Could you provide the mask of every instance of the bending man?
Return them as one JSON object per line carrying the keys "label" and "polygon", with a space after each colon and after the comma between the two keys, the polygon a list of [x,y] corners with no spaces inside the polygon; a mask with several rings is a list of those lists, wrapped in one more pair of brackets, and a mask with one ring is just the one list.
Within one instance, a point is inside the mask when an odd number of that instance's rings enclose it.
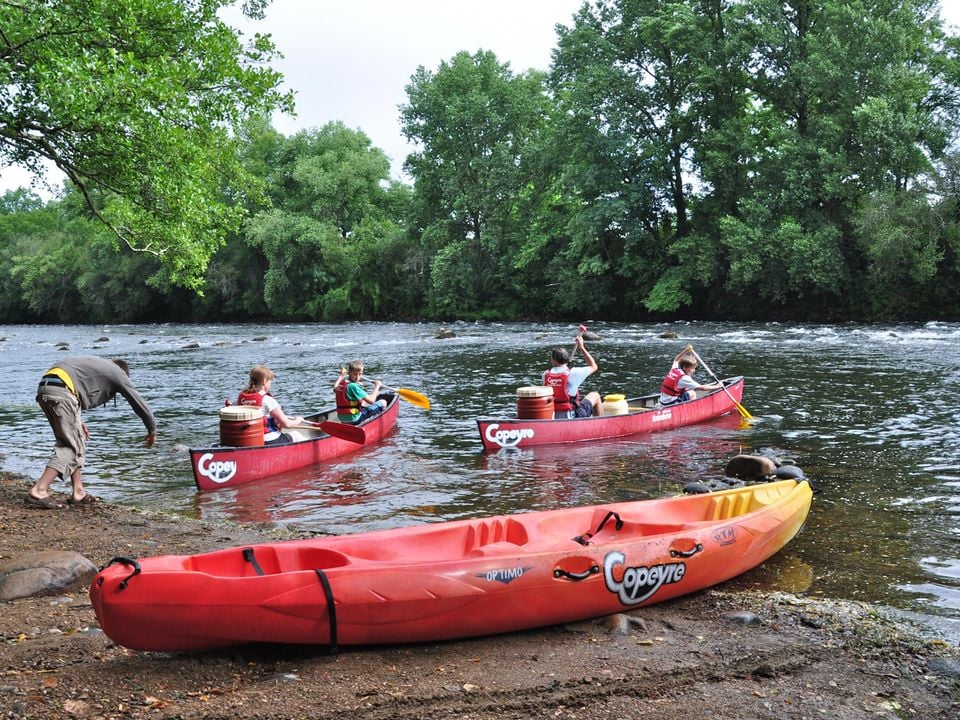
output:
{"label": "bending man", "polygon": [[26,499],[29,504],[46,509],[53,509],[63,507],[50,495],[50,486],[56,478],[70,478],[72,485],[71,497],[66,501],[71,504],[84,504],[93,502],[94,498],[85,491],[82,480],[82,469],[85,463],[85,447],[90,433],[81,418],[81,411],[105,404],[119,393],[124,396],[143,422],[148,433],[145,439],[146,447],[152,447],[156,439],[156,421],[150,408],[130,382],[128,364],[123,360],[109,360],[93,356],[77,356],[60,361],[43,375],[40,381],[36,399],[52,428],[56,441],[54,452],[40,478],[29,492]]}

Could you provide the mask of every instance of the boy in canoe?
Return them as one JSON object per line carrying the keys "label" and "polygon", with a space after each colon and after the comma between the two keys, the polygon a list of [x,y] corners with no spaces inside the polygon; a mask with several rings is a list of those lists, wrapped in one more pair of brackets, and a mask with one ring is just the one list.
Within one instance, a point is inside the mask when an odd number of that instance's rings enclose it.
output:
{"label": "boy in canoe", "polygon": [[339,376],[333,386],[334,393],[336,398],[337,416],[341,422],[356,424],[371,416],[382,412],[386,405],[386,401],[378,399],[382,383],[377,379],[371,392],[367,393],[361,383],[362,378],[365,367],[361,360],[355,360],[350,362],[346,369],[342,368]]}
{"label": "boy in canoe", "polygon": [[587,365],[583,367],[570,368],[569,364],[571,357],[568,351],[561,347],[554,348],[551,353],[551,368],[543,373],[543,384],[553,388],[554,396],[554,419],[574,418],[603,415],[603,406],[599,392],[590,392],[581,398],[579,388],[583,381],[598,369],[598,365],[585,347],[582,334],[575,337],[576,348],[580,350]]}
{"label": "boy in canoe", "polygon": [[697,368],[697,362],[692,350],[692,346],[688,345],[675,357],[670,370],[665,377],[661,386],[659,402],[664,406],[695,399],[698,391],[710,391],[722,389],[722,385],[718,383],[707,385],[701,385],[692,377]]}

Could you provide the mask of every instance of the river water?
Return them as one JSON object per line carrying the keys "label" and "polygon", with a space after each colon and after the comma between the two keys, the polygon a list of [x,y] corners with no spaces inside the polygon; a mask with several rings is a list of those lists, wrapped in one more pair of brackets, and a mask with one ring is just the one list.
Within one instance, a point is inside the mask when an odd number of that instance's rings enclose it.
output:
{"label": "river water", "polygon": [[[515,414],[515,387],[536,383],[553,345],[573,346],[574,324],[451,324],[454,338],[436,339],[437,325],[391,323],[239,325],[0,326],[0,357],[9,388],[0,408],[0,468],[37,478],[52,448],[53,436],[34,399],[38,377],[60,358],[81,353],[127,358],[134,383],[158,415],[160,437],[154,449],[142,448],[143,426],[124,400],[84,413],[91,432],[85,476],[90,492],[109,501],[208,519],[298,526],[319,533],[348,533],[467,517],[673,495],[685,482],[722,475],[726,462],[737,453],[767,448],[801,466],[814,483],[815,502],[804,531],[775,558],[733,582],[738,585],[881,603],[927,619],[955,641],[960,637],[960,324],[812,325],[699,323],[657,324],[586,323],[601,339],[588,345],[601,366],[583,389],[631,395],[653,393],[675,354],[689,341],[717,376],[745,375],[743,404],[756,419],[748,425],[735,414],[707,424],[619,441],[484,453],[474,419]],[[332,405],[332,385],[340,365],[362,357],[369,377],[426,394],[434,404],[429,412],[403,402],[397,428],[384,443],[323,465],[232,490],[198,494],[192,480],[187,448],[217,441],[217,408],[239,392],[253,363],[265,362],[278,373],[272,390],[287,412],[303,414]],[[711,380],[701,365],[697,378]]]}

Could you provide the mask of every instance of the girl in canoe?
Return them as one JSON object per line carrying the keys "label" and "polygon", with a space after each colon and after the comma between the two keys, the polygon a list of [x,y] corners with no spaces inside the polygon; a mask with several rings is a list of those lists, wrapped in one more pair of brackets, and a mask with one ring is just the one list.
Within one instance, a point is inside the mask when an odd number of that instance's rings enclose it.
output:
{"label": "girl in canoe", "polygon": [[301,416],[288,417],[283,411],[279,403],[270,393],[275,374],[270,368],[264,365],[255,365],[250,372],[249,384],[238,396],[237,405],[262,407],[264,415],[264,444],[270,445],[287,443],[292,442],[292,436],[281,431],[287,428],[303,424],[305,419]]}
{"label": "girl in canoe", "polygon": [[387,401],[378,399],[381,387],[381,382],[376,380],[370,393],[366,392],[361,383],[364,370],[364,363],[360,360],[352,360],[346,369],[342,368],[340,374],[333,386],[336,402],[338,419],[342,422],[354,424],[383,411]]}

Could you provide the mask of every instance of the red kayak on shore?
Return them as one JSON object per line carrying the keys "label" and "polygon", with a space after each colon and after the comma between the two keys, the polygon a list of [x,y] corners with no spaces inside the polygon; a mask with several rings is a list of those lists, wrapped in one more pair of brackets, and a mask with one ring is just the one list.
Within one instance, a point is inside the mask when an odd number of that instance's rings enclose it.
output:
{"label": "red kayak on shore", "polygon": [[725,388],[705,394],[691,401],[664,406],[659,405],[659,393],[627,399],[625,414],[569,419],[481,418],[477,420],[481,440],[485,449],[524,448],[547,444],[584,442],[666,430],[701,422],[736,411],[742,397],[744,378],[739,376],[722,380]]}
{"label": "red kayak on shore", "polygon": [[[294,436],[294,442],[280,445],[250,445],[246,446],[221,444],[203,448],[190,448],[189,452],[195,483],[199,490],[213,490],[235,486],[311,465],[319,464],[377,443],[395,426],[399,412],[399,396],[395,394],[383,394],[388,403],[383,411],[356,425],[337,423],[334,408],[305,417],[314,427],[297,427],[284,431]],[[262,444],[262,415],[246,421],[253,434],[259,433]],[[242,429],[236,433],[240,437],[247,433]],[[243,425],[242,420],[232,424]]]}
{"label": "red kayak on shore", "polygon": [[102,630],[116,643],[135,650],[187,651],[251,643],[278,643],[337,646],[419,642],[479,636],[576,621],[626,611],[703,589],[742,574],[775,554],[795,536],[805,522],[813,496],[807,480],[789,479],[710,493],[427,524],[392,530],[237,547],[188,556],[168,555],[137,560],[118,557],[96,575],[90,589],[91,601]]}

